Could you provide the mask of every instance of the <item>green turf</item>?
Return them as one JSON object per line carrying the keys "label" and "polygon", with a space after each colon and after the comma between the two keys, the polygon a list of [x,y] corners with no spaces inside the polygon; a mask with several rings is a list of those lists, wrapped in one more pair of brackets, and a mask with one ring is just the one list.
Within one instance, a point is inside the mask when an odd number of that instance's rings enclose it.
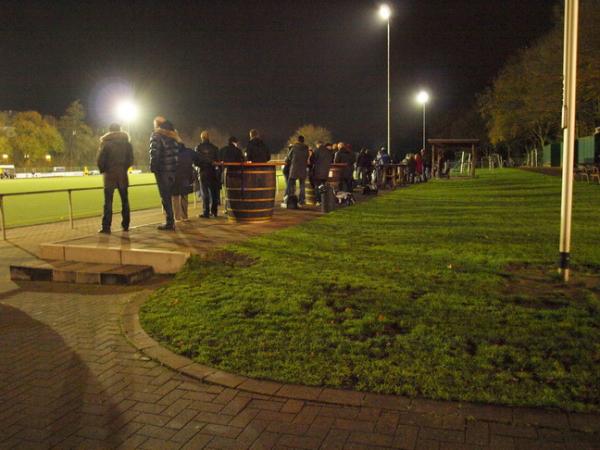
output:
{"label": "green turf", "polygon": [[[68,220],[68,196],[66,192],[55,192],[57,193],[37,194],[5,197],[4,201],[7,228],[44,223]],[[49,191],[95,187],[102,187],[102,176],[86,176],[84,177],[69,177],[30,179],[4,180],[0,181],[0,193],[4,194],[22,192]],[[102,189],[72,193],[74,217],[79,218],[88,217],[101,214],[103,205],[103,194]],[[130,203],[133,210],[138,210],[156,207],[160,206],[160,200],[156,186],[144,186],[140,187],[131,187],[129,191]],[[130,175],[130,185],[155,183],[153,174]],[[114,211],[120,210],[121,205],[119,195],[115,192]]]}
{"label": "green turf", "polygon": [[[68,220],[68,194],[63,192],[16,196],[9,196],[4,198],[5,219],[7,228],[46,223]],[[6,194],[23,192],[52,191],[67,189],[102,187],[102,176],[83,176],[81,177],[66,177],[8,180],[0,180],[0,194]],[[129,191],[130,203],[132,210],[139,210],[160,207],[160,200],[156,186],[150,186],[132,187],[141,184],[156,183],[153,173],[146,174],[130,175],[130,181],[131,187]],[[80,218],[102,215],[103,201],[102,189],[78,192],[72,192],[74,218]],[[121,205],[119,195],[115,191],[114,210],[120,212]],[[284,188],[283,180],[280,176],[278,180],[280,190]]]}
{"label": "green turf", "polygon": [[215,255],[204,261],[193,258],[170,286],[159,291],[142,307],[141,320],[146,330],[171,348],[202,363],[240,374],[287,382],[434,398],[478,401],[517,405],[544,405],[576,410],[600,410],[600,245],[600,186],[576,184],[573,255],[577,273],[585,275],[563,290],[552,266],[557,258],[560,202],[560,178],[506,169],[492,173],[481,172],[479,179],[440,181],[410,187],[334,213],[308,223],[228,247],[233,254]]}

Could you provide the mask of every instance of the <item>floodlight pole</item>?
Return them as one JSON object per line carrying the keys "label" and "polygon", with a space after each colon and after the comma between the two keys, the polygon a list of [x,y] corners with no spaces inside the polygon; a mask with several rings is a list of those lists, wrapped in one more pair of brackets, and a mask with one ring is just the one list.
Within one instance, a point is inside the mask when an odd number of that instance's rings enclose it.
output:
{"label": "floodlight pole", "polygon": [[392,155],[391,146],[391,95],[390,88],[391,84],[390,77],[390,20],[388,17],[387,24],[387,146],[388,154],[391,158]]}
{"label": "floodlight pole", "polygon": [[423,102],[423,129],[422,144],[422,148],[425,149],[426,143],[426,102]]}
{"label": "floodlight pole", "polygon": [[562,127],[564,131],[563,140],[562,181],[561,216],[560,244],[559,249],[560,254],[559,271],[564,282],[569,282],[570,269],[569,264],[570,258],[573,188],[573,169],[574,165],[576,102],[577,67],[578,33],[579,0],[565,0],[564,50]]}

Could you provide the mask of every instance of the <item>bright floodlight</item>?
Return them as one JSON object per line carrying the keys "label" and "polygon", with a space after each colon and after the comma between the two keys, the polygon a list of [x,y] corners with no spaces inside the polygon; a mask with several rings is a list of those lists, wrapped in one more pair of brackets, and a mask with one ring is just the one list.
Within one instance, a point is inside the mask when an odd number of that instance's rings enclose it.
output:
{"label": "bright floodlight", "polygon": [[379,9],[379,13],[380,17],[384,20],[389,20],[389,19],[391,16],[391,11],[390,7],[386,4],[382,4]]}
{"label": "bright floodlight", "polygon": [[52,157],[50,154],[46,154],[45,157],[45,158],[47,161],[51,161]]}
{"label": "bright floodlight", "polygon": [[9,158],[9,155],[7,154],[3,154],[2,157],[5,161],[6,160]]}
{"label": "bright floodlight", "polygon": [[116,115],[119,120],[125,123],[129,123],[133,121],[137,118],[138,113],[138,109],[136,105],[132,101],[128,100],[123,100],[117,104],[116,109]]}
{"label": "bright floodlight", "polygon": [[421,104],[426,104],[429,100],[429,95],[426,91],[422,91],[418,93],[416,98],[418,103]]}

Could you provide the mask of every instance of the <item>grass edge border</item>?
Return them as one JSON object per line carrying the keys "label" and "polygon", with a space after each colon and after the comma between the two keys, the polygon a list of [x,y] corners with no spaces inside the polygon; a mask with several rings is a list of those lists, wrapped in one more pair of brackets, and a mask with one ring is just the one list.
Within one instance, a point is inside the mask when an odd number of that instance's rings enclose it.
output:
{"label": "grass edge border", "polygon": [[202,382],[259,395],[267,395],[291,400],[315,402],[343,406],[379,408],[388,410],[440,415],[463,415],[467,420],[478,419],[508,424],[518,424],[530,426],[540,426],[563,430],[570,429],[590,433],[600,433],[600,415],[592,413],[582,413],[543,407],[516,407],[483,403],[418,399],[387,394],[379,394],[338,389],[307,386],[257,379],[233,374],[197,363],[165,348],[142,328],[139,318],[140,307],[149,297],[153,290],[145,290],[128,301],[123,307],[119,317],[119,324],[121,332],[127,341],[142,354],[163,366]]}

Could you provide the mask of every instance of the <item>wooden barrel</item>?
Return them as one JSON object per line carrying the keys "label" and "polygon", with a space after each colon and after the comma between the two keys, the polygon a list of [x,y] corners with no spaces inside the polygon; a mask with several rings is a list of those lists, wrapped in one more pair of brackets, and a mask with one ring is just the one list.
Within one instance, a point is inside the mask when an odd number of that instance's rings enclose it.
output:
{"label": "wooden barrel", "polygon": [[315,189],[309,179],[306,180],[305,189],[305,200],[307,205],[315,205],[316,203],[316,198]]}
{"label": "wooden barrel", "polygon": [[268,221],[272,219],[276,189],[276,164],[270,163],[225,163],[225,179],[227,207],[230,220],[247,223]]}
{"label": "wooden barrel", "polygon": [[329,172],[328,183],[333,189],[338,189],[342,178],[342,174],[343,170],[346,166],[346,164],[331,164]]}

